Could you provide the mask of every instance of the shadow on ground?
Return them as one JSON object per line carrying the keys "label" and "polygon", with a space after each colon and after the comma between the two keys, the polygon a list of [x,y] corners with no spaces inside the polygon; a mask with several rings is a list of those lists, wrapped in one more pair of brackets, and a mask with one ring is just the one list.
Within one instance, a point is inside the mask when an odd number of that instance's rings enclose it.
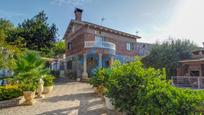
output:
{"label": "shadow on ground", "polygon": [[103,99],[99,97],[94,93],[81,93],[79,94],[73,94],[60,96],[50,97],[46,99],[40,100],[43,102],[48,102],[55,103],[61,101],[79,101],[79,106],[73,107],[69,107],[62,109],[57,109],[52,111],[48,111],[38,114],[39,115],[99,115],[103,114],[110,115],[115,115],[110,112],[112,111],[106,110],[106,109],[102,100]]}

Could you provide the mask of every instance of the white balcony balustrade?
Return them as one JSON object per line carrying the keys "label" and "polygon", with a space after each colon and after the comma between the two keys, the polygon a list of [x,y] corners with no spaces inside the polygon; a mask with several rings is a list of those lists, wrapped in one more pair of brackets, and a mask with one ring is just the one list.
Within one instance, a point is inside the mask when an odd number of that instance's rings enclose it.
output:
{"label": "white balcony balustrade", "polygon": [[116,50],[116,45],[113,43],[105,41],[85,41],[84,47],[87,48],[104,48],[109,49]]}

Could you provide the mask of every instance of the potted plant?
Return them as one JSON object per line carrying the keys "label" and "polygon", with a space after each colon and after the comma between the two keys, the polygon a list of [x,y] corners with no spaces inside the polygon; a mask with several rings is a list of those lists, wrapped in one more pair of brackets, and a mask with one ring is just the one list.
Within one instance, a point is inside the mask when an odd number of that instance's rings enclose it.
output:
{"label": "potted plant", "polygon": [[115,108],[115,107],[112,103],[110,98],[106,96],[104,96],[105,101],[105,105],[107,109],[112,110],[116,109]]}
{"label": "potted plant", "polygon": [[53,79],[54,81],[54,76],[50,75],[45,75],[43,79],[44,81],[44,88],[43,93],[46,94],[52,91],[53,89],[53,83],[54,85]]}
{"label": "potted plant", "polygon": [[107,88],[108,86],[109,88],[109,84],[111,80],[111,69],[109,68],[100,68],[100,69],[96,71],[96,72],[90,81],[90,84],[94,86],[92,87],[95,87],[96,93],[101,96],[104,97],[105,101],[105,104],[108,109],[113,110],[115,109],[114,105],[112,103],[110,98],[106,95],[108,91]]}
{"label": "potted plant", "polygon": [[107,79],[107,70],[109,69],[102,68],[100,69],[98,69],[93,76],[89,81],[90,84],[94,86],[92,87],[94,87],[97,94],[101,96],[105,95],[104,94],[105,88],[105,86],[104,86]]}
{"label": "potted plant", "polygon": [[35,94],[36,86],[32,83],[24,83],[23,85],[22,83],[23,94],[25,101],[23,104],[26,105],[31,105],[35,103],[35,101],[33,100],[35,96]]}
{"label": "potted plant", "polygon": [[20,83],[22,86],[24,96],[25,100],[25,102],[24,104],[28,105],[32,105],[34,101],[33,100],[33,99],[35,95],[35,91],[38,85],[38,82],[42,75],[45,75],[43,74],[47,73],[47,69],[45,69],[45,65],[44,61],[37,53],[33,52],[26,52],[26,53],[18,57],[17,56],[16,62],[16,66],[14,70],[15,75],[14,73],[13,81]]}

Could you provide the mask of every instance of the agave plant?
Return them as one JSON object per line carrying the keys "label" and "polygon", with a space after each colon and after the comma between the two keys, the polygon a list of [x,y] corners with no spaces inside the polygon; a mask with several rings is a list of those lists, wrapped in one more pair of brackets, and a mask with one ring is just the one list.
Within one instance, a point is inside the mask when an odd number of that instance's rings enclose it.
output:
{"label": "agave plant", "polygon": [[45,69],[45,63],[44,61],[37,53],[33,52],[27,52],[26,54],[21,56],[17,58],[16,63],[16,68],[14,69],[15,75],[14,79],[21,83],[22,84],[26,84],[25,86],[29,85],[36,86],[37,86],[37,83],[41,76],[47,73],[48,71],[49,70]]}

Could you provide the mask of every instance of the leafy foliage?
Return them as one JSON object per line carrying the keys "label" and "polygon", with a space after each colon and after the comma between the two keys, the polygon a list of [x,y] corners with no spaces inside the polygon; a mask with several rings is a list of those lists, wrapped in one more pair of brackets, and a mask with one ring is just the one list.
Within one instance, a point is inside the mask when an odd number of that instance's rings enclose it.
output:
{"label": "leafy foliage", "polygon": [[18,42],[12,43],[8,43],[7,41],[7,37],[8,37],[10,32],[15,30],[16,29],[13,24],[9,21],[1,18],[0,21],[0,68],[7,69],[13,69],[13,68],[15,65],[14,61],[15,63],[14,57],[21,54],[23,52],[20,49],[20,44],[22,44]]}
{"label": "leafy foliage", "polygon": [[5,86],[0,86],[0,101],[4,100],[13,99],[11,98],[16,98],[22,95],[22,91],[18,85],[9,85]]}
{"label": "leafy foliage", "polygon": [[53,81],[55,77],[51,75],[45,75],[43,78],[44,82],[44,86],[51,86],[55,83]]}
{"label": "leafy foliage", "polygon": [[176,39],[178,40],[169,39],[169,40],[162,43],[163,44],[158,44],[158,43],[154,45],[149,55],[144,58],[142,60],[145,65],[145,66],[149,67],[150,66],[158,69],[165,68],[167,72],[167,77],[168,79],[172,76],[176,75],[176,69],[179,65],[179,63],[178,63],[180,60],[187,59],[191,58],[191,51],[195,49],[196,49],[196,45],[195,45],[191,42],[188,40],[184,40]]}
{"label": "leafy foliage", "polygon": [[93,84],[93,87],[104,86],[106,86],[109,78],[110,72],[109,74],[110,70],[109,68],[101,68],[97,70],[95,74],[92,78],[92,80],[91,78],[89,82],[92,86]]}
{"label": "leafy foliage", "polygon": [[[98,80],[94,76],[94,84],[108,84],[103,86],[107,89],[106,96],[110,97],[113,104],[122,111],[124,111],[128,114],[132,115],[149,114],[175,115],[180,114],[189,114],[197,110],[197,107],[201,106],[203,107],[204,91],[195,91],[188,89],[182,89],[172,86],[170,81],[166,81],[166,74],[165,69],[159,70],[152,68],[144,68],[144,67],[139,58],[136,58],[136,61],[128,63],[123,65],[119,64],[119,63],[112,67],[108,73],[104,71],[104,69],[99,70],[98,73],[103,73],[95,75],[99,77]],[[108,80],[104,80],[107,76]],[[101,80],[101,76],[103,76],[102,78]]]}
{"label": "leafy foliage", "polygon": [[3,30],[5,33],[6,35],[10,30],[15,29],[14,25],[8,20],[1,18],[0,19],[0,30]]}
{"label": "leafy foliage", "polygon": [[52,44],[52,48],[43,48],[41,49],[42,53],[42,56],[47,57],[51,57],[60,56],[64,54],[65,52],[65,44],[64,40],[59,40],[61,41],[58,41]]}
{"label": "leafy foliage", "polygon": [[14,70],[15,73],[14,82],[15,80],[23,84],[23,88],[24,90],[29,89],[35,89],[37,87],[37,83],[40,77],[48,72],[46,68],[45,70],[45,65],[44,61],[39,55],[34,52],[27,52],[27,53],[17,58],[16,63],[16,68]]}
{"label": "leafy foliage", "polygon": [[8,40],[9,42],[13,42],[20,39],[21,40],[25,43],[25,47],[32,50],[36,50],[41,51],[42,48],[51,48],[53,43],[54,43],[56,39],[57,29],[55,25],[56,24],[51,24],[51,25],[47,23],[48,18],[45,13],[46,12],[42,11],[37,14],[37,15],[30,19],[25,20],[20,24],[18,26],[17,31],[10,33],[10,37],[9,35]]}

